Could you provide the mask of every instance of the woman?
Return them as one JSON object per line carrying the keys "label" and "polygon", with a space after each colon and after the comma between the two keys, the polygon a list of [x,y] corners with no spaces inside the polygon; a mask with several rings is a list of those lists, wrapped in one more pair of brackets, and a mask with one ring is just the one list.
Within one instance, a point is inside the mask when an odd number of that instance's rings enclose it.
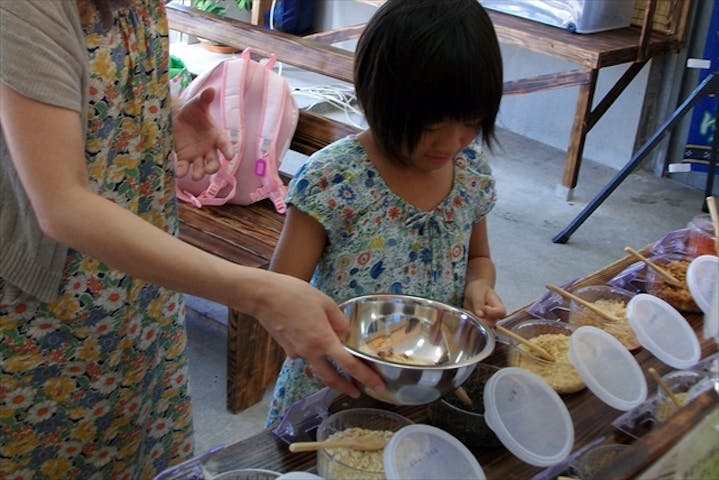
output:
{"label": "woman", "polygon": [[0,3],[0,129],[0,390],[0,478],[148,478],[193,454],[185,352],[184,307],[180,291],[208,298],[257,317],[290,355],[305,357],[327,383],[355,396],[359,391],[330,364],[329,359],[358,380],[381,389],[379,376],[345,352],[337,336],[346,326],[346,320],[330,299],[298,279],[233,264],[176,240],[177,223],[172,156],[173,147],[177,154],[178,176],[190,172],[196,179],[217,169],[216,148],[231,156],[232,147],[209,119],[206,109],[215,92],[208,90],[179,108],[171,121],[168,91],[168,34],[163,0],[31,0]]}

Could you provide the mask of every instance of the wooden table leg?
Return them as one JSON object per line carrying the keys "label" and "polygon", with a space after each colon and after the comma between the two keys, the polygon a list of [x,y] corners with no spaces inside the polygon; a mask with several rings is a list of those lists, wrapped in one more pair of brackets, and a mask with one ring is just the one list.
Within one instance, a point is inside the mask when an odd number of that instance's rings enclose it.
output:
{"label": "wooden table leg", "polygon": [[567,201],[573,199],[573,190],[577,183],[578,176],[582,158],[586,135],[589,130],[588,121],[591,111],[592,105],[598,74],[598,69],[592,69],[589,81],[579,86],[579,90],[573,125],[571,132],[570,137],[561,186],[565,195]]}
{"label": "wooden table leg", "polygon": [[228,322],[227,408],[233,413],[238,413],[263,399],[266,390],[275,380],[285,356],[284,350],[267,332],[254,317],[229,309]]}

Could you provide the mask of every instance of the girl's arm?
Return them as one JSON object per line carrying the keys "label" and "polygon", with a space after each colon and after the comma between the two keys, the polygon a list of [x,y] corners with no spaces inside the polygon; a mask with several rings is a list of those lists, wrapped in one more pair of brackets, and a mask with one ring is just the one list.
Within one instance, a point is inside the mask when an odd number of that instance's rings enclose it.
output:
{"label": "girl's arm", "polygon": [[359,391],[328,364],[327,357],[331,358],[345,371],[367,386],[383,389],[381,380],[375,373],[344,350],[336,333],[346,327],[346,320],[332,300],[306,283],[291,277],[236,265],[187,244],[169,235],[114,203],[92,192],[88,180],[80,115],[76,112],[42,103],[23,96],[5,85],[0,83],[0,122],[11,157],[43,232],[60,243],[80,251],[126,273],[169,288],[213,300],[256,317],[289,354],[308,359],[325,383],[355,396]]}
{"label": "girl's arm", "polygon": [[327,240],[327,236],[321,224],[309,215],[299,210],[295,206],[289,205],[287,211],[281,234],[270,264],[270,270],[290,275],[308,281],[310,280]]}
{"label": "girl's arm", "polygon": [[493,323],[502,318],[506,315],[506,310],[501,300],[494,290],[495,280],[495,267],[491,258],[487,232],[486,217],[473,225],[469,246],[467,272],[466,277],[464,307],[474,313],[479,317],[487,320]]}

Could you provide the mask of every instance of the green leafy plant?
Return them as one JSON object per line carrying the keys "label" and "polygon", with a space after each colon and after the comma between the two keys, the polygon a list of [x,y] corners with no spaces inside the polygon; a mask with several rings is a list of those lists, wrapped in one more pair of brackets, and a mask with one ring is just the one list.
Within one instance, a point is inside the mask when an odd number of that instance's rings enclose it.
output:
{"label": "green leafy plant", "polygon": [[192,0],[191,6],[196,9],[221,16],[225,14],[226,8],[218,5],[211,0]]}
{"label": "green leafy plant", "polygon": [[[219,5],[212,0],[192,0],[191,6],[196,9],[222,16],[226,13],[226,7]],[[248,11],[252,9],[252,0],[234,0],[239,10],[248,10]]]}
{"label": "green leafy plant", "polygon": [[241,10],[251,10],[252,8],[252,0],[235,0],[237,7]]}

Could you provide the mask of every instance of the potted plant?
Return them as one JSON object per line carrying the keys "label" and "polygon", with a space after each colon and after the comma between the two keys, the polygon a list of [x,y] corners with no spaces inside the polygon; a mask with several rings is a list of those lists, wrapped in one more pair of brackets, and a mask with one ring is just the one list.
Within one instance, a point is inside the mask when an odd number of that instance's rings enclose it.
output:
{"label": "potted plant", "polygon": [[[252,0],[192,0],[191,5],[192,7],[202,11],[220,16],[225,16],[248,22],[250,21],[250,14],[252,7]],[[203,47],[216,53],[236,53],[239,49],[201,38],[200,37]],[[236,8],[231,7],[236,6]]]}

